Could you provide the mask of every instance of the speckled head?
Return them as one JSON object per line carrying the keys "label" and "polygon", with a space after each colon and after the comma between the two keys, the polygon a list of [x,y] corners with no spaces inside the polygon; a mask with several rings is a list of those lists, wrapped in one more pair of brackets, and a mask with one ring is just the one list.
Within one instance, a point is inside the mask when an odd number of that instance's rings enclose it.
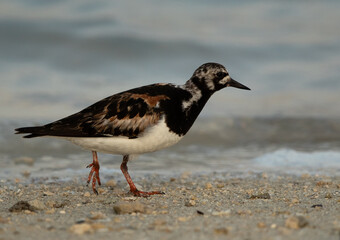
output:
{"label": "speckled head", "polygon": [[191,79],[200,89],[205,89],[211,92],[214,92],[229,86],[238,88],[243,89],[250,90],[249,88],[242,84],[236,81],[230,77],[228,72],[224,66],[220,64],[216,63],[205,63],[195,70]]}

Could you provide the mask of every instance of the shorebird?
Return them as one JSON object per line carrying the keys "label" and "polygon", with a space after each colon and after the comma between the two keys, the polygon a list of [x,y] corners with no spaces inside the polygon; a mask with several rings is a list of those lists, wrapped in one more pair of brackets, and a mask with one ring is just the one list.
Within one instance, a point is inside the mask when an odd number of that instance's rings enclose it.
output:
{"label": "shorebird", "polygon": [[159,150],[173,145],[180,141],[189,130],[211,96],[217,91],[226,87],[232,87],[249,90],[246,86],[232,79],[224,66],[217,63],[205,63],[195,70],[191,78],[182,85],[176,85],[168,83],[159,83],[136,88],[116,94],[99,101],[77,113],[42,126],[17,128],[15,134],[28,134],[24,138],[44,137],[45,136],[62,138],[70,141],[75,144],[92,151],[93,161],[86,167],[91,168],[86,184],[92,183],[93,192],[97,194],[96,184],[101,185],[99,174],[100,165],[97,156],[97,152],[123,155],[123,160],[120,167],[130,187],[130,192],[136,196],[147,196],[164,193],[160,191],[143,192],[137,189],[129,174],[127,164],[131,156]]}

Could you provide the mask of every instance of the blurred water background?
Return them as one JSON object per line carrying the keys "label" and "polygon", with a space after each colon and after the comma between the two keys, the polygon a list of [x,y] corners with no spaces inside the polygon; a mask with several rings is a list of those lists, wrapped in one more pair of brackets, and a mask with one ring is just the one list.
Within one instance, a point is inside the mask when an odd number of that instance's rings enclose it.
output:
{"label": "blurred water background", "polygon": [[[310,173],[340,175],[340,13],[340,1],[331,0],[319,1],[201,1],[176,1],[134,0],[124,1],[60,0],[56,1],[34,0],[1,0],[0,8],[0,179],[21,178],[24,172],[32,177],[55,176],[63,179],[77,175],[86,175],[85,166],[92,161],[91,154],[67,142],[53,139],[23,139],[13,134],[16,127],[44,124],[71,114],[105,97],[130,88],[158,82],[184,83],[198,66],[209,61],[219,62],[226,66],[233,78],[250,87],[252,91],[244,91],[232,88],[224,89],[214,95],[189,133],[180,144],[166,150],[144,155],[129,165],[133,172],[173,174],[186,171],[198,172],[224,171],[241,175],[251,171],[266,172]],[[118,171],[122,156],[100,155],[102,175],[109,176]]]}

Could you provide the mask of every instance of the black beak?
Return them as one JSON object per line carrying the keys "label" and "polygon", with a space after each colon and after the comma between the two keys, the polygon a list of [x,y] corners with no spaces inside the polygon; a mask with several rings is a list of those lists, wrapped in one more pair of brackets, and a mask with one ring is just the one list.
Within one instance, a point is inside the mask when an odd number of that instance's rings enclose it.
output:
{"label": "black beak", "polygon": [[229,86],[233,87],[247,90],[251,90],[251,89],[244,85],[231,78],[230,77],[230,81],[227,82],[227,86]]}

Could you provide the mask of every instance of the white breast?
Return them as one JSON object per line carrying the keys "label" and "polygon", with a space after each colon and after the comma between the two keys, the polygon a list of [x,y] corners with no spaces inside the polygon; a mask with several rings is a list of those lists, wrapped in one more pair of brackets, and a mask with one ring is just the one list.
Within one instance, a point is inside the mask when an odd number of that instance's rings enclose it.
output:
{"label": "white breast", "polygon": [[131,154],[139,154],[156,151],[170,146],[176,144],[182,137],[170,131],[165,122],[164,118],[154,126],[148,129],[139,137],[134,139],[130,139],[126,137],[77,137],[65,138],[75,144],[92,151],[96,151],[114,154],[126,155]]}

